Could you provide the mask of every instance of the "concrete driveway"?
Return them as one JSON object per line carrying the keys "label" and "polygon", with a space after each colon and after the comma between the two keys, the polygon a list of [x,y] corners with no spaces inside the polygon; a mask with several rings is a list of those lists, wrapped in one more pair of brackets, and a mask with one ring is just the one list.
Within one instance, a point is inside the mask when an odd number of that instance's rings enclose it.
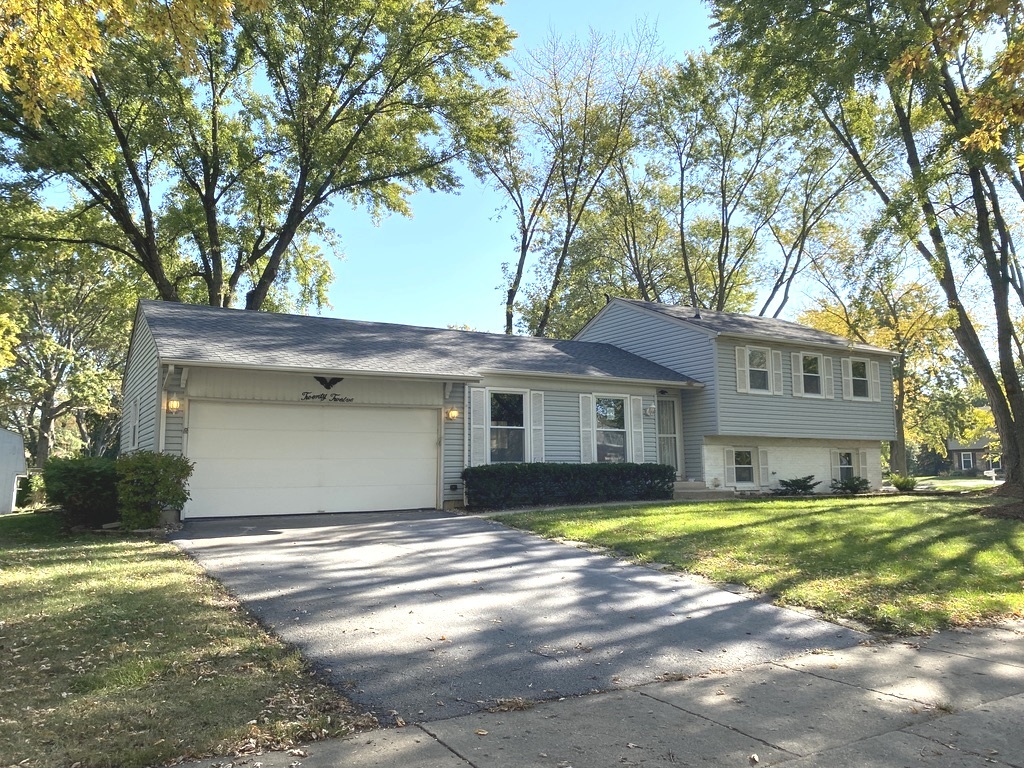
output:
{"label": "concrete driveway", "polygon": [[174,539],[266,623],[344,688],[346,695],[388,723],[397,716],[410,723],[443,720],[483,709],[502,699],[546,700],[638,685],[784,658],[812,649],[838,649],[856,645],[865,636],[809,616],[715,588],[686,577],[666,574],[506,528],[489,520],[430,511],[188,522]]}

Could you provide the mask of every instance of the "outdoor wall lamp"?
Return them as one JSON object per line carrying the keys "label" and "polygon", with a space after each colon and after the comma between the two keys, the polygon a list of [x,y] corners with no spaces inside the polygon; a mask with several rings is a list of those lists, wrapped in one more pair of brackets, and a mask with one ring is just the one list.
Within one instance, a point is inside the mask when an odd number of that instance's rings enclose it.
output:
{"label": "outdoor wall lamp", "polygon": [[182,402],[179,395],[171,395],[169,394],[167,399],[166,408],[167,412],[173,414],[177,414],[181,412],[182,408]]}
{"label": "outdoor wall lamp", "polygon": [[451,407],[445,411],[445,415],[448,421],[453,421],[457,420],[460,414],[459,409],[455,407]]}

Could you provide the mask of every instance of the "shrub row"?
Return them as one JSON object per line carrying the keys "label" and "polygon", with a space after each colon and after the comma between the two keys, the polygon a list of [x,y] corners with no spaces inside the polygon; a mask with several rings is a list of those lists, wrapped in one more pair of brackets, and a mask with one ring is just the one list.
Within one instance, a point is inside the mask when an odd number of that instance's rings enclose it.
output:
{"label": "shrub row", "polygon": [[140,451],[114,459],[86,457],[52,459],[45,464],[43,474],[47,496],[51,503],[61,506],[68,526],[97,527],[120,520],[122,527],[128,530],[156,527],[160,522],[161,511],[167,507],[180,510],[188,499],[187,482],[194,466],[184,457],[145,451]]}
{"label": "shrub row", "polygon": [[619,501],[672,499],[675,470],[667,465],[635,464],[503,463],[464,469],[462,476],[466,485],[467,503],[470,508],[504,509],[513,507]]}

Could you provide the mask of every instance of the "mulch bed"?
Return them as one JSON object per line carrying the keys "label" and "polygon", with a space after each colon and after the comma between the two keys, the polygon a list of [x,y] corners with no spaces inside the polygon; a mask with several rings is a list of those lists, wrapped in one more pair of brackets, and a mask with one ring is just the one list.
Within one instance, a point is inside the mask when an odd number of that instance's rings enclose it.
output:
{"label": "mulch bed", "polygon": [[972,508],[970,511],[986,516],[1012,519],[1024,521],[1024,501],[1012,501],[1008,503],[982,507]]}

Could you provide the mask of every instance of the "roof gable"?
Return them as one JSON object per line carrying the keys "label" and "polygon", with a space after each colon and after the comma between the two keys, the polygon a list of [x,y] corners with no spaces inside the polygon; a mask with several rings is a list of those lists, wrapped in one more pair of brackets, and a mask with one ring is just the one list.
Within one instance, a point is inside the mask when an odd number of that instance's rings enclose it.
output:
{"label": "roof gable", "polygon": [[608,378],[699,386],[697,381],[609,344],[485,333],[297,315],[278,314],[144,300],[139,308],[154,338],[160,359],[176,363],[287,370],[315,370],[457,379],[478,379],[485,372]]}

